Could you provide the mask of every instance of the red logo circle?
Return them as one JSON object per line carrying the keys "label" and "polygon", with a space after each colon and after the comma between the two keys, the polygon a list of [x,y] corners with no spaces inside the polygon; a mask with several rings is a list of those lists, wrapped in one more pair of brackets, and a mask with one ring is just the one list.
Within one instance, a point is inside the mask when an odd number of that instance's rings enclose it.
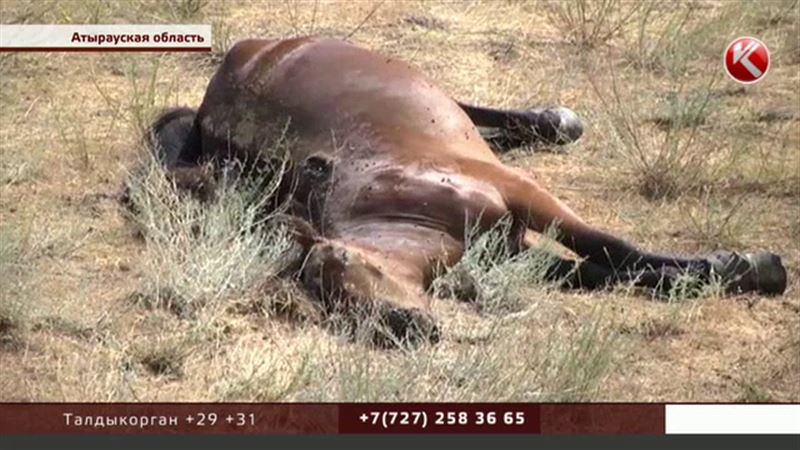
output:
{"label": "red logo circle", "polygon": [[725,52],[724,57],[724,62],[726,70],[729,76],[739,83],[748,84],[757,82],[764,78],[769,68],[769,52],[766,46],[760,40],[750,37],[740,37],[730,43]]}

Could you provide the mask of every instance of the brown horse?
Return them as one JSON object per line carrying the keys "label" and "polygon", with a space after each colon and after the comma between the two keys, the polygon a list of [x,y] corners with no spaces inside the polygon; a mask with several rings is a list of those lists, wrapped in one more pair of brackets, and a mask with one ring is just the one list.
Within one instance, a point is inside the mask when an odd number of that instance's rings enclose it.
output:
{"label": "brown horse", "polygon": [[337,40],[311,37],[282,40],[245,40],[234,45],[210,83],[199,111],[184,108],[170,111],[157,120],[152,131],[166,168],[176,179],[190,185],[213,185],[196,168],[209,161],[237,161],[250,171],[267,166],[277,142],[288,142],[290,162],[280,191],[281,201],[289,201],[297,238],[305,250],[300,275],[303,284],[329,308],[366,308],[378,313],[393,335],[401,337],[437,334],[426,291],[438,267],[455,264],[465,251],[465,224],[472,223],[486,231],[507,216],[512,220],[509,243],[523,249],[526,231],[543,232],[549,225],[558,224],[558,241],[579,256],[581,260],[557,259],[546,275],[569,287],[598,288],[620,280],[654,288],[667,288],[680,273],[690,272],[705,280],[721,276],[731,292],[756,291],[766,294],[781,294],[786,288],[786,273],[778,256],[770,253],[744,254],[721,252],[699,257],[681,257],[647,252],[590,225],[525,172],[503,165],[494,152],[538,140],[559,145],[577,140],[583,131],[577,117],[567,108],[507,111],[460,105],[419,72],[404,62]]}

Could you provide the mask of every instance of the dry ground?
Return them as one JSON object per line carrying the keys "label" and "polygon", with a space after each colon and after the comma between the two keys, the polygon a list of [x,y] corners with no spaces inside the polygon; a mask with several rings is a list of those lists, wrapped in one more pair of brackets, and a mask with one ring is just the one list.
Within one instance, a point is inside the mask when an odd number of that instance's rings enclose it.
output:
{"label": "dry ground", "polygon": [[[473,2],[206,2],[201,0],[33,2],[2,1],[0,23],[214,23],[214,54],[0,54],[0,401],[408,400],[800,401],[800,8],[797,1],[651,3],[503,1]],[[782,254],[791,278],[784,297],[722,296],[714,291],[656,299],[627,287],[597,293],[563,292],[541,285],[525,289],[519,313],[477,308],[444,298],[434,304],[444,330],[443,343],[418,349],[378,350],[318,324],[276,314],[275,298],[303,297],[287,283],[247,283],[215,293],[216,308],[184,317],[144,301],[147,287],[182,268],[155,264],[153,242],[144,242],[109,194],[119,191],[136,157],[141,127],[161,105],[198,105],[221,53],[236,39],[253,36],[286,36],[312,33],[343,37],[412,62],[459,99],[486,105],[518,107],[558,103],[575,108],[588,125],[584,138],[564,154],[515,151],[506,162],[537,173],[541,180],[588,220],[651,249],[701,252],[720,247],[738,250],[767,249]],[[772,50],[773,64],[764,82],[743,89],[722,73],[721,54],[728,42],[740,35],[759,36]]]}

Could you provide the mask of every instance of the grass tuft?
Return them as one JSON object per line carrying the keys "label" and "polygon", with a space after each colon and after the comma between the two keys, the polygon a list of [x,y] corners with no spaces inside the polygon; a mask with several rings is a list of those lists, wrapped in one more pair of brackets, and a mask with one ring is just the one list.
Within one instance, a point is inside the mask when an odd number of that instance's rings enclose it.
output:
{"label": "grass tuft", "polygon": [[[632,92],[623,92],[623,83],[613,78],[610,93],[594,83],[595,91],[604,107],[606,127],[612,139],[613,150],[617,153],[639,194],[650,200],[674,199],[684,193],[698,190],[708,185],[722,164],[717,164],[717,157],[726,152],[731,153],[737,150],[729,148],[714,148],[716,155],[711,155],[699,140],[701,128],[706,122],[712,108],[711,93],[717,77],[706,80],[706,87],[701,91],[691,91],[683,83],[668,94],[666,103],[655,118],[648,116],[647,109],[639,107]],[[655,129],[642,125],[648,122],[656,124]]]}
{"label": "grass tuft", "polygon": [[218,401],[274,402],[290,399],[300,390],[309,384],[313,375],[325,377],[325,374],[315,370],[317,353],[310,341],[285,353],[279,348],[264,348],[264,342],[237,342],[241,350],[224,355],[221,363],[225,374],[212,388]]}
{"label": "grass tuft", "polygon": [[[452,297],[473,303],[482,311],[493,314],[521,311],[529,301],[525,293],[533,286],[542,286],[553,283],[545,280],[546,272],[555,261],[551,246],[542,240],[540,245],[515,253],[510,242],[511,221],[507,219],[501,221],[488,231],[479,234],[478,227],[468,227],[464,255],[455,265],[447,269],[432,282],[431,289],[434,296],[439,298]],[[555,230],[551,230],[545,234],[553,237]]]}
{"label": "grass tuft", "polygon": [[625,4],[620,0],[568,0],[548,3],[548,19],[564,36],[569,42],[581,48],[588,49],[603,45],[613,38],[619,35],[632,21],[644,3]]}
{"label": "grass tuft", "polygon": [[184,316],[194,316],[200,309],[209,307],[219,312],[227,305],[222,300],[242,295],[278,274],[288,263],[295,249],[285,227],[276,222],[274,214],[265,214],[265,209],[277,186],[276,180],[258,180],[230,179],[226,176],[211,202],[205,203],[178,190],[168,179],[156,160],[148,156],[144,169],[130,178],[129,187],[133,219],[147,243],[144,261],[142,299],[159,302]]}

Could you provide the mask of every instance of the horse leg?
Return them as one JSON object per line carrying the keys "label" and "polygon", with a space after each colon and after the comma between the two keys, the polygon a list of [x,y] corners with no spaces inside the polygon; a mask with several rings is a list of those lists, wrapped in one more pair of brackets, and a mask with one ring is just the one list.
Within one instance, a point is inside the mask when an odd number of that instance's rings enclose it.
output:
{"label": "horse leg", "polygon": [[552,225],[557,226],[559,233],[556,238],[559,242],[590,262],[619,273],[630,272],[633,276],[651,271],[667,273],[676,273],[673,269],[694,274],[705,280],[718,276],[727,286],[728,290],[737,292],[756,291],[766,294],[782,294],[786,287],[786,272],[779,256],[767,252],[740,255],[732,252],[718,252],[702,257],[686,257],[655,253],[642,250],[624,240],[589,225],[567,206],[541,186],[528,175],[514,169],[494,164],[471,161],[462,167],[462,171],[482,177],[496,186],[503,195],[509,208],[515,219],[526,224],[528,228],[541,233]]}
{"label": "horse leg", "polygon": [[522,145],[527,145],[539,142],[560,145],[571,143],[577,141],[583,133],[583,127],[577,115],[572,111],[564,107],[541,108],[526,110],[506,110],[481,107],[458,103],[478,128],[482,136],[496,152],[502,153]]}
{"label": "horse leg", "polygon": [[680,272],[673,268],[658,270],[626,271],[620,272],[603,265],[597,264],[587,260],[581,261],[553,256],[553,261],[545,273],[545,280],[557,283],[563,288],[572,289],[582,289],[593,290],[602,289],[617,283],[630,283],[635,286],[647,287],[655,289],[659,292],[669,292],[677,278]]}

